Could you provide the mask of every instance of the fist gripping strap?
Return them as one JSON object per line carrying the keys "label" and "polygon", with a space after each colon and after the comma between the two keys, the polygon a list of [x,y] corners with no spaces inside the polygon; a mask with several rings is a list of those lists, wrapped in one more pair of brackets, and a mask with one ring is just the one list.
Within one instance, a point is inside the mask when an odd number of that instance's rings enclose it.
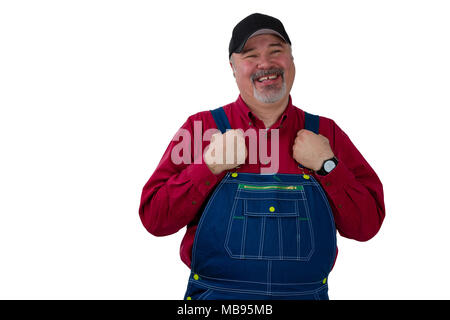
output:
{"label": "fist gripping strap", "polygon": [[[218,129],[220,130],[222,134],[225,133],[227,129],[231,129],[231,126],[222,106],[218,108],[210,111],[216,124]],[[314,115],[307,112],[305,112],[305,129],[309,130],[317,134],[319,133],[319,119],[320,119],[318,115]],[[300,163],[299,166],[300,168],[304,168]]]}
{"label": "fist gripping strap", "polygon": [[213,117],[218,129],[220,130],[222,134],[226,132],[227,129],[231,129],[231,126],[223,108],[224,107],[220,107],[218,108],[210,111]]}

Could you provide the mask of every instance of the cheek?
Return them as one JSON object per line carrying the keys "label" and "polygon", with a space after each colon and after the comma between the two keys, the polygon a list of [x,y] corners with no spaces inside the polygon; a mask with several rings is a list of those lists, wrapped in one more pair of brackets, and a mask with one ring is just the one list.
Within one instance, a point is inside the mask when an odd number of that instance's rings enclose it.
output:
{"label": "cheek", "polygon": [[251,85],[251,76],[253,73],[253,68],[249,66],[247,67],[243,66],[245,67],[240,67],[240,68],[236,70],[235,75],[236,75],[236,79],[238,82],[239,83],[243,85]]}
{"label": "cheek", "polygon": [[284,64],[284,69],[287,74],[287,78],[292,79],[295,77],[295,66],[292,61],[292,60],[288,61]]}
{"label": "cheek", "polygon": [[295,71],[295,66],[292,66],[290,69],[290,78],[293,80],[295,77],[296,69]]}

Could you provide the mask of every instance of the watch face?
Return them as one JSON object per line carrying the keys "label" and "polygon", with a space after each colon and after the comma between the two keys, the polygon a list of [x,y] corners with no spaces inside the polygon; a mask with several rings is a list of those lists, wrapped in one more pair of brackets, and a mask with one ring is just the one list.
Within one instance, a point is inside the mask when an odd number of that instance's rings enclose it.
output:
{"label": "watch face", "polygon": [[329,173],[330,172],[336,167],[336,164],[331,160],[329,160],[324,163],[324,170]]}

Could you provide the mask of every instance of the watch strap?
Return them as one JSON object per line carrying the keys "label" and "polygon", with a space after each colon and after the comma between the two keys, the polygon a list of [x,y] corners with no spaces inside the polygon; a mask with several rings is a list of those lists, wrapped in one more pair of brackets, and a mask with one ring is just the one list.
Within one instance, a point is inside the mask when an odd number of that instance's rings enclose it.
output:
{"label": "watch strap", "polygon": [[334,157],[329,159],[328,159],[323,162],[322,166],[316,173],[322,176],[324,176],[331,172],[331,171],[329,172],[325,170],[325,163],[330,160],[334,162],[335,166],[332,170],[338,165],[338,161],[336,157]]}

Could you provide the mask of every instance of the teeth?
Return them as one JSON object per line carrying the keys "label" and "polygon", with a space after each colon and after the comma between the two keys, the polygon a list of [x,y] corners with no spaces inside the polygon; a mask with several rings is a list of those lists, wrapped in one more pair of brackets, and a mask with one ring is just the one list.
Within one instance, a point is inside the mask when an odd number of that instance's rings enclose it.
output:
{"label": "teeth", "polygon": [[277,78],[279,76],[277,75],[271,75],[273,76],[268,76],[262,77],[257,80],[260,82],[262,82],[266,80],[272,80]]}

